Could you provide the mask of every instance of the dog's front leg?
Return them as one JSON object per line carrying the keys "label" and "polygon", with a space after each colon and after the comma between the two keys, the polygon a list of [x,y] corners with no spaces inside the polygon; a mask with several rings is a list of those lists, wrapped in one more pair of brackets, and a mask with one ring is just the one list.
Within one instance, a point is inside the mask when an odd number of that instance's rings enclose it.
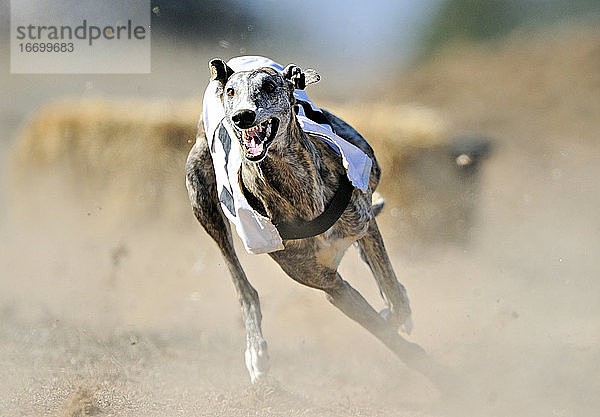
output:
{"label": "dog's front leg", "polygon": [[390,261],[375,219],[374,218],[370,221],[368,230],[366,235],[358,241],[361,250],[361,254],[366,260],[388,305],[388,309],[384,310],[381,315],[391,324],[397,328],[399,327],[407,333],[411,332],[412,328],[411,311],[407,294],[405,288],[397,279]]}
{"label": "dog's front leg", "polygon": [[426,352],[417,344],[404,339],[390,323],[374,310],[358,291],[334,272],[330,275],[332,279],[327,282],[327,287],[322,288],[326,293],[329,301],[349,317],[361,325],[381,341],[395,354],[410,367],[422,373],[440,388],[445,389],[447,382],[453,378],[452,373],[447,369],[428,356]]}
{"label": "dog's front leg", "polygon": [[422,373],[436,384],[443,382],[442,379],[448,379],[448,374],[446,369],[435,362],[420,346],[405,339],[397,332],[397,328],[393,326],[376,311],[361,294],[340,276],[335,269],[311,262],[301,263],[298,259],[306,259],[307,248],[300,247],[296,252],[278,251],[269,254],[291,278],[300,283],[325,292],[329,301],[347,316],[358,323],[381,341],[398,357],[410,367]]}
{"label": "dog's front leg", "polygon": [[201,136],[190,152],[186,166],[186,183],[194,213],[200,223],[217,244],[227,264],[240,302],[247,335],[247,347],[245,355],[246,364],[253,383],[266,376],[269,369],[269,360],[267,346],[262,334],[261,325],[261,313],[258,295],[256,291],[249,282],[238,260],[233,244],[230,226],[222,211],[218,198],[216,186],[216,180],[209,150],[205,139]]}
{"label": "dog's front leg", "polygon": [[227,252],[223,251],[223,255],[229,268],[241,307],[246,331],[246,337],[247,345],[245,355],[245,362],[251,378],[252,384],[266,377],[269,369],[269,358],[267,344],[262,334],[261,325],[262,318],[259,299],[257,292],[248,281],[235,253]]}

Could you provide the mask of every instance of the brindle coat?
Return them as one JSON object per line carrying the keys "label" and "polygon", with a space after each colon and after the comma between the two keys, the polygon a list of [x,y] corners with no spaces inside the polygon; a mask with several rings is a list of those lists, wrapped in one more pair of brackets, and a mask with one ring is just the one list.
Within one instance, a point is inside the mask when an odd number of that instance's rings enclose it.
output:
{"label": "brindle coat", "polygon": [[[409,365],[427,374],[431,366],[422,349],[417,345],[407,341],[398,334],[398,327],[410,332],[410,306],[404,287],[398,282],[387,254],[371,206],[372,193],[378,185],[381,172],[372,149],[361,135],[345,122],[331,113],[324,111],[325,116],[339,135],[364,151],[373,161],[368,191],[363,192],[355,188],[350,202],[340,218],[329,230],[315,237],[283,241],[285,249],[269,254],[291,278],[299,283],[325,291],[330,302],[373,334]],[[237,132],[276,117],[280,121],[277,132],[262,160],[253,162],[243,157],[240,178],[248,192],[247,199],[254,209],[269,217],[274,224],[284,221],[310,220],[321,214],[337,190],[340,175],[346,175],[341,158],[332,148],[320,139],[304,132],[299,126],[294,109],[294,88],[299,86],[299,76],[304,83],[304,73],[294,66],[290,66],[282,73],[270,68],[234,73],[222,60],[212,60],[209,65],[213,79],[218,81],[227,121]],[[261,331],[261,315],[258,294],[249,282],[235,253],[230,226],[222,211],[217,192],[215,175],[207,141],[202,128],[190,153],[186,165],[186,183],[195,216],[219,247],[229,269],[240,301],[247,334],[246,363],[253,383],[265,377],[269,368],[267,345]],[[358,242],[362,257],[370,268],[389,307],[380,314],[336,271],[345,250],[354,242]],[[241,122],[239,115],[244,113],[252,116]],[[238,141],[243,156],[244,150],[240,133]]]}

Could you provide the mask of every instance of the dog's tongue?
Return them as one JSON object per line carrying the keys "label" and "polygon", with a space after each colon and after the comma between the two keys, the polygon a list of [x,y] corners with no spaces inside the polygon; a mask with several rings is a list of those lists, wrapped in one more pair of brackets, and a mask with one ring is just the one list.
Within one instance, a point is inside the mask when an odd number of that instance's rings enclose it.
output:
{"label": "dog's tongue", "polygon": [[247,149],[248,153],[254,156],[259,155],[262,151],[262,142],[259,137],[252,132],[248,137],[246,140]]}
{"label": "dog's tongue", "polygon": [[262,151],[262,142],[257,144],[254,137],[250,139],[250,142],[248,142],[248,151],[251,155],[255,156],[260,154]]}

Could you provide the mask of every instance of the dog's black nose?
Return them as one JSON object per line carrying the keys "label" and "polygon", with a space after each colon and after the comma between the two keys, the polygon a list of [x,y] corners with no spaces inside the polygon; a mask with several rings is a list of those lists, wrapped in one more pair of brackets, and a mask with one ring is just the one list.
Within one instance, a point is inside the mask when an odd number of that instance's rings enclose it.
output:
{"label": "dog's black nose", "polygon": [[244,129],[251,127],[254,123],[256,115],[254,111],[246,109],[240,110],[233,114],[232,120],[237,127]]}

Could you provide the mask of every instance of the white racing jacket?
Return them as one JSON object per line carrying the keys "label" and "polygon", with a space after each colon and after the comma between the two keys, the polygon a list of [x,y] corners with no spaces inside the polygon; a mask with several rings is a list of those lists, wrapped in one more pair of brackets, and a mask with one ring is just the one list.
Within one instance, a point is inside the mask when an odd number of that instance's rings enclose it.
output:
{"label": "white racing jacket", "polygon": [[[203,101],[203,115],[202,119],[211,154],[216,177],[219,199],[224,213],[233,224],[248,253],[258,254],[276,251],[284,248],[281,237],[269,218],[262,216],[249,205],[239,185],[238,174],[241,166],[242,158],[236,136],[225,115],[221,100],[217,93],[218,81],[211,81],[206,88]],[[307,117],[302,106],[298,106],[299,110],[297,117],[299,124],[304,131],[317,136],[327,143],[342,156],[347,175],[352,184],[363,191],[367,191],[372,163],[371,159],[357,147],[335,134],[328,124],[319,124]],[[226,64],[236,72],[253,70],[262,67],[271,67],[283,72],[282,66],[267,58],[256,56],[245,56],[232,59]],[[309,103],[313,111],[320,112],[312,103],[304,90],[295,90],[294,95],[297,99]]]}

